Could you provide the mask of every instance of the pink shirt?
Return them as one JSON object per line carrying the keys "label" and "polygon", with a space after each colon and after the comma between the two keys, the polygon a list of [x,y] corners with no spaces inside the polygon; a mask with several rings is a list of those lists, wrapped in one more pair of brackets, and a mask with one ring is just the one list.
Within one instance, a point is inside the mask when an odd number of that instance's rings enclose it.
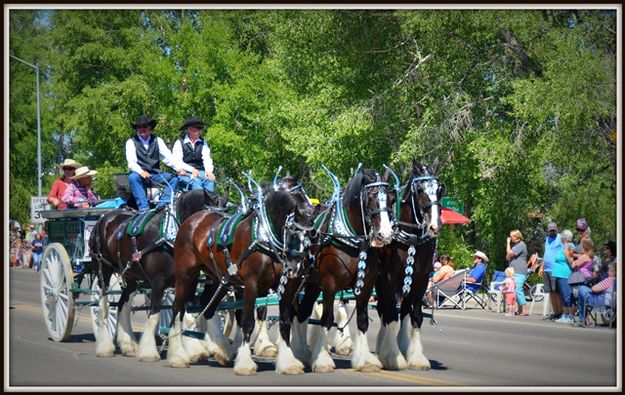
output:
{"label": "pink shirt", "polygon": [[516,284],[514,279],[509,277],[504,280],[504,286],[502,289],[503,294],[515,293],[516,288]]}
{"label": "pink shirt", "polygon": [[100,200],[97,194],[91,190],[87,191],[83,188],[78,186],[76,183],[71,183],[66,189],[61,200],[65,202],[71,202],[76,203],[83,202],[96,203]]}

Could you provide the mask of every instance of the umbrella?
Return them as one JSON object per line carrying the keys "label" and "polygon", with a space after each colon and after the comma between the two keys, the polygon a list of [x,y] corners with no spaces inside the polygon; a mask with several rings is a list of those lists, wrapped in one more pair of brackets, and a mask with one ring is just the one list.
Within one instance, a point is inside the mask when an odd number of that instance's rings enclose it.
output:
{"label": "umbrella", "polygon": [[443,224],[464,224],[469,223],[470,219],[455,211],[451,209],[445,208],[443,206],[441,215]]}

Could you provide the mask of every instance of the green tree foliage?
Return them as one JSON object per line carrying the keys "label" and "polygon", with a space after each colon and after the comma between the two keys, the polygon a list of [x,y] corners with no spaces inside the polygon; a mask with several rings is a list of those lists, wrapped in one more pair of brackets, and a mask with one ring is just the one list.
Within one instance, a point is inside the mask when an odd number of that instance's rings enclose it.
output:
{"label": "green tree foliage", "polygon": [[[386,162],[406,181],[412,158],[430,163],[438,156],[443,162],[439,176],[446,183],[448,194],[463,199],[470,225],[445,227],[438,249],[452,255],[460,268],[470,263],[473,249],[485,250],[495,268],[504,267],[505,239],[511,229],[521,229],[532,252],[541,252],[546,222],[556,219],[561,229],[574,227],[576,217],[586,216],[597,242],[616,237],[616,12],[609,10],[182,10],[94,10],[10,11],[10,53],[25,58],[33,55],[45,68],[45,105],[42,109],[46,177],[44,187],[49,188],[55,174],[53,165],[70,156],[100,171],[96,188],[106,197],[113,197],[112,173],[126,171],[124,141],[134,133],[129,124],[142,112],[159,120],[155,133],[172,145],[186,116],[197,115],[208,122],[207,133],[220,182],[229,177],[242,181],[241,170],[253,169],[257,179],[270,180],[279,164],[301,177],[309,193],[325,200],[332,188],[320,165],[325,164],[345,183],[359,162],[379,170]],[[24,221],[28,214],[28,198],[36,189],[33,142],[36,129],[32,71],[11,61],[10,108],[11,217]]]}

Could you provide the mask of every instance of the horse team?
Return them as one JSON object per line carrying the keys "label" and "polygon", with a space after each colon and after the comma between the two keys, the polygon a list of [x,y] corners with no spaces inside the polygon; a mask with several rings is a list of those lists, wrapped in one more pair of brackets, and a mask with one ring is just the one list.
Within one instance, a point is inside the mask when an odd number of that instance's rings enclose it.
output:
{"label": "horse team", "polygon": [[[115,210],[102,217],[95,226],[89,242],[103,297],[112,273],[120,273],[123,281],[122,295],[118,303],[118,326],[116,339],[105,329],[109,298],[100,297],[101,316],[96,337],[96,354],[101,357],[113,356],[117,345],[123,355],[134,356],[143,361],[160,361],[154,334],[160,318],[161,299],[165,288],[175,286],[173,317],[168,337],[167,361],[171,367],[187,367],[193,362],[212,355],[222,366],[234,361],[234,372],[239,375],[254,375],[258,367],[252,358],[252,335],[255,325],[256,299],[273,291],[279,295],[279,337],[277,343],[276,372],[283,374],[302,374],[306,364],[315,372],[331,372],[336,368],[328,350],[328,333],[334,324],[334,301],[338,292],[351,288],[354,292],[357,331],[353,338],[352,367],[359,371],[376,371],[382,369],[430,369],[430,363],[423,354],[420,333],[423,318],[421,307],[441,225],[440,202],[445,187],[436,179],[439,163],[437,158],[431,166],[413,161],[410,176],[404,186],[388,167],[382,175],[374,170],[358,168],[343,190],[335,175],[324,167],[334,184],[334,193],[327,203],[313,206],[300,185],[257,184],[248,174],[249,184],[256,189],[248,200],[241,194],[241,206],[236,213],[226,210],[224,202],[217,195],[202,190],[183,193],[171,206],[139,222],[130,210]],[[139,281],[146,281],[151,287],[150,316],[138,344],[131,329],[129,298]],[[243,340],[233,343],[226,337],[216,314],[220,302],[231,290],[244,305],[235,315]],[[369,299],[375,289],[381,325],[376,341],[377,355],[371,352],[367,339]],[[309,318],[321,293],[323,309],[320,319],[320,334],[307,344]],[[205,332],[204,340],[183,335],[184,328]],[[202,310],[197,319],[186,310],[192,303]],[[143,229],[139,232],[127,228],[134,225]]]}

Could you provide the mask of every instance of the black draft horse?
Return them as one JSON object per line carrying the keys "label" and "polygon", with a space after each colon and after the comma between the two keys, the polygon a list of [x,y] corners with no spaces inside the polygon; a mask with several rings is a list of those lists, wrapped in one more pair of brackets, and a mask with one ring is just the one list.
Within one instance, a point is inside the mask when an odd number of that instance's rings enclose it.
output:
{"label": "black draft horse", "polygon": [[[123,356],[137,356],[140,361],[160,361],[160,355],[156,348],[155,331],[159,321],[162,299],[165,289],[174,285],[173,256],[172,246],[174,234],[164,235],[161,229],[162,219],[172,227],[164,231],[174,231],[177,227],[176,221],[182,221],[193,213],[209,207],[219,207],[221,201],[217,194],[204,190],[194,190],[188,192],[184,192],[175,200],[174,209],[177,213],[170,213],[169,206],[154,215],[146,224],[142,232],[133,240],[126,232],[128,221],[136,215],[136,211],[124,209],[114,210],[102,216],[95,224],[89,240],[92,261],[97,272],[100,289],[100,319],[98,323],[99,329],[96,335],[96,354],[100,357],[110,357],[114,355],[115,345],[109,331],[105,329],[109,305],[106,295],[109,282],[113,273],[120,273],[124,286],[118,304],[118,327],[116,339]],[[130,321],[131,304],[129,302],[130,295],[138,288],[138,281],[145,281],[151,289],[151,302],[149,319],[139,343],[135,340]]]}
{"label": "black draft horse", "polygon": [[[319,243],[316,248],[313,272],[307,279],[304,296],[297,309],[297,320],[293,320],[292,347],[297,358],[308,363],[314,372],[331,372],[336,367],[327,350],[328,332],[334,324],[334,302],[336,293],[342,290],[352,288],[356,297],[357,325],[358,329],[355,339],[351,363],[353,368],[360,371],[378,371],[381,367],[379,360],[370,352],[366,334],[368,327],[368,302],[375,282],[379,249],[392,241],[392,227],[389,215],[388,171],[382,178],[375,170],[365,169],[355,174],[346,186],[342,199],[337,199],[338,179],[335,183],[335,197],[329,210],[321,213]],[[323,292],[323,309],[320,332],[310,352],[306,344],[306,332],[310,315],[320,292]],[[288,333],[282,325],[288,320],[281,316],[281,333],[283,339],[288,339]]]}
{"label": "black draft horse", "polygon": [[[208,321],[208,335],[214,347],[212,351],[213,356],[220,364],[225,365],[232,360],[233,351],[222,332],[215,314],[218,304],[228,291],[228,287],[242,287],[244,306],[238,325],[243,330],[243,343],[239,346],[233,370],[238,375],[254,375],[258,367],[251,357],[250,340],[254,327],[254,314],[256,298],[277,287],[285,265],[292,259],[299,259],[299,254],[294,258],[292,251],[303,249],[294,245],[306,243],[316,212],[302,191],[269,191],[264,198],[258,200],[250,214],[240,221],[234,230],[232,246],[227,249],[221,249],[216,241],[209,246],[207,239],[219,235],[228,217],[220,213],[197,212],[182,223],[174,245],[176,289],[174,312],[174,323],[169,335],[168,361],[172,367],[188,367],[189,358],[182,342],[182,318],[185,312],[185,304],[194,296],[196,280],[202,270],[211,280],[200,297],[200,305],[204,307],[203,315]],[[276,244],[282,244],[283,251],[277,251]]]}
{"label": "black draft horse", "polygon": [[[420,329],[423,321],[422,308],[422,300],[428,284],[428,275],[433,269],[433,258],[436,248],[436,239],[442,226],[440,200],[444,193],[444,185],[437,180],[436,175],[439,169],[439,162],[437,157],[431,167],[413,160],[410,181],[399,190],[397,203],[399,214],[396,223],[400,229],[395,234],[393,243],[383,249],[380,255],[380,274],[376,283],[377,307],[381,322],[381,329],[377,336],[376,347],[380,361],[385,369],[399,370],[404,369],[430,369],[429,360],[423,355]],[[402,328],[398,328],[397,302],[401,299],[400,319]]]}

